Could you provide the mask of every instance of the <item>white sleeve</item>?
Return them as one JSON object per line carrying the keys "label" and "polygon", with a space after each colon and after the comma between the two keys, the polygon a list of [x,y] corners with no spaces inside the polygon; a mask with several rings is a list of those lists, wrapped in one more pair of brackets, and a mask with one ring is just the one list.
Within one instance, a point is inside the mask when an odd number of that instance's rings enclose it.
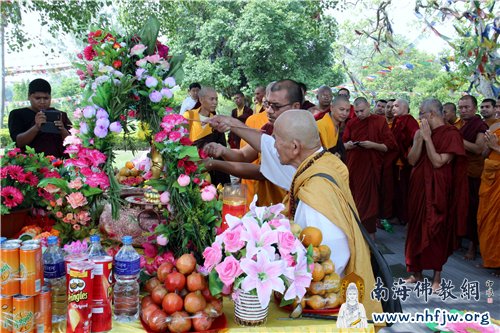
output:
{"label": "white sleeve", "polygon": [[350,252],[346,234],[336,225],[322,214],[315,210],[310,206],[301,201],[300,200],[295,215],[294,222],[298,224],[303,228],[310,226],[314,226],[322,231],[323,239],[322,244],[328,245],[331,250],[331,259],[335,266],[335,271],[340,277],[344,277],[344,271],[350,259]]}
{"label": "white sleeve", "polygon": [[192,108],[196,103],[193,104],[192,102],[195,101],[194,100],[190,96],[186,97],[182,103],[180,111],[181,116],[186,111],[192,109]]}
{"label": "white sleeve", "polygon": [[261,137],[261,162],[260,171],[264,176],[267,179],[276,185],[288,191],[290,190],[291,184],[296,170],[294,167],[287,165],[282,165],[279,160],[278,153],[274,146],[275,141],[274,138],[264,133]]}

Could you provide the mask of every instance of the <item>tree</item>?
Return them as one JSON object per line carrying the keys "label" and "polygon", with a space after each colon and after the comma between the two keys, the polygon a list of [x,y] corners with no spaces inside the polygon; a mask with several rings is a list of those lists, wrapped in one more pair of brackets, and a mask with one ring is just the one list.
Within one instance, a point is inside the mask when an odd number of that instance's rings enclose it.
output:
{"label": "tree", "polygon": [[169,44],[175,52],[183,52],[187,56],[184,65],[186,83],[197,81],[213,86],[229,98],[236,90],[246,90],[278,79],[289,78],[304,82],[310,87],[325,84],[335,85],[342,81],[342,74],[335,71],[331,43],[336,37],[336,24],[332,18],[319,15],[322,11],[335,5],[334,1],[288,1],[266,2],[264,7],[260,0],[218,2],[208,1],[169,1],[146,3],[144,7],[139,7],[123,1],[120,22],[129,30],[136,25],[138,20],[149,13],[157,15],[160,20],[163,31],[169,38]]}
{"label": "tree", "polygon": [[12,100],[15,101],[26,101],[28,97],[28,91],[29,81],[27,80],[22,80],[24,81],[14,83],[13,88],[13,96]]}

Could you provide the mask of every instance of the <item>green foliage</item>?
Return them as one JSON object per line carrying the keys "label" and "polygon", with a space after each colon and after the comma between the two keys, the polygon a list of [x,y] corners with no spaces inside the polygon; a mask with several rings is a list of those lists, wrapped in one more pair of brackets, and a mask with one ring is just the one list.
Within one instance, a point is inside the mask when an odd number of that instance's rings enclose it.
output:
{"label": "green foliage", "polygon": [[1,128],[0,131],[0,147],[5,147],[13,143],[12,138],[11,140],[10,134],[8,128]]}
{"label": "green foliage", "polygon": [[27,80],[21,80],[23,81],[14,83],[13,88],[13,95],[12,100],[15,101],[26,101],[28,97],[28,89],[29,81]]}
{"label": "green foliage", "polygon": [[70,97],[78,95],[81,93],[81,88],[80,88],[78,79],[74,77],[63,77],[60,83],[53,85],[51,97],[53,98]]}
{"label": "green foliage", "polygon": [[309,86],[314,87],[323,84],[336,85],[342,81],[342,76],[338,71],[334,70],[331,43],[336,37],[336,25],[333,19],[320,16],[321,11],[336,4],[332,1],[294,1],[266,2],[265,7],[259,0],[214,2],[210,1],[165,1],[154,3],[145,3],[140,7],[135,3],[121,2],[120,21],[129,30],[138,25],[141,18],[150,13],[155,13],[160,18],[163,31],[169,36],[169,45],[187,55],[184,64],[185,75],[184,83],[199,82],[205,85],[213,86],[228,98],[238,90],[252,89],[258,85],[264,85],[276,79],[289,78],[304,82]]}

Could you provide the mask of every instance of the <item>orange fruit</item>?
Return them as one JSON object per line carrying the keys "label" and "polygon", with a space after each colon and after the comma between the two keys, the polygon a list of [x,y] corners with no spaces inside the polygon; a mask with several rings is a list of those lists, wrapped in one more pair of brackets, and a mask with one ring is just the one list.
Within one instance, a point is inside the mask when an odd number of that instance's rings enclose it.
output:
{"label": "orange fruit", "polygon": [[309,288],[307,290],[309,294],[314,295],[325,295],[326,291],[324,287],[324,285],[322,281],[316,282],[312,281]]}
{"label": "orange fruit", "polygon": [[314,263],[314,268],[312,272],[312,280],[315,282],[321,281],[325,276],[325,273],[323,268],[321,264],[318,263]]}
{"label": "orange fruit", "polygon": [[322,261],[322,262],[329,259],[331,254],[331,249],[326,245],[320,245],[318,248],[320,252],[320,261]]}
{"label": "orange fruit", "polygon": [[339,292],[340,290],[340,286],[341,280],[338,274],[334,273],[324,276],[323,285],[324,288],[327,293],[334,292]]}
{"label": "orange fruit", "polygon": [[299,238],[304,246],[307,247],[312,244],[314,247],[318,247],[321,243],[323,238],[321,230],[315,227],[305,227],[300,234]]}
{"label": "orange fruit", "polygon": [[326,275],[333,273],[335,269],[334,264],[331,259],[324,260],[321,264],[323,268]]}
{"label": "orange fruit", "polygon": [[318,295],[314,295],[314,296],[309,297],[307,301],[306,302],[307,306],[315,310],[324,308],[326,304],[326,300],[322,297]]}
{"label": "orange fruit", "polygon": [[135,176],[133,177],[139,176],[140,172],[139,170],[134,167],[135,168],[133,168],[130,170],[131,174],[131,176]]}
{"label": "orange fruit", "polygon": [[135,167],[134,163],[132,161],[128,161],[125,163],[125,167],[131,170],[132,169]]}
{"label": "orange fruit", "polygon": [[318,247],[313,247],[313,255],[312,257],[314,262],[319,262],[321,257],[320,251]]}
{"label": "orange fruit", "polygon": [[130,169],[129,169],[125,167],[124,167],[120,169],[119,174],[121,176],[126,176],[126,177],[130,176]]}
{"label": "orange fruit", "polygon": [[341,304],[341,298],[340,298],[338,293],[328,293],[325,295],[326,305],[325,303],[326,308],[336,308],[340,306]]}

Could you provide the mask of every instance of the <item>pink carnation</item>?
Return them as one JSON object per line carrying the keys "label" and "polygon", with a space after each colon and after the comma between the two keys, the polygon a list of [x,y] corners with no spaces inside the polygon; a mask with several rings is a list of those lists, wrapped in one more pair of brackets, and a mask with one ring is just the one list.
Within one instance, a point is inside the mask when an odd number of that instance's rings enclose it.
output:
{"label": "pink carnation", "polygon": [[184,174],[183,174],[179,176],[177,180],[178,184],[182,187],[189,185],[190,181],[190,177]]}
{"label": "pink carnation", "polygon": [[159,131],[161,132],[156,133],[154,137],[155,142],[161,142],[165,140],[167,138],[168,134],[168,133],[164,131]]}
{"label": "pink carnation", "polygon": [[79,177],[73,180],[68,184],[69,188],[79,190],[83,185],[82,179]]}
{"label": "pink carnation", "polygon": [[176,142],[180,140],[182,136],[182,134],[178,131],[173,131],[169,133],[169,140]]}
{"label": "pink carnation", "polygon": [[74,192],[76,193],[72,193],[66,196],[66,198],[68,202],[74,210],[75,208],[81,207],[87,204],[88,203],[86,198],[83,194],[79,192]]}

